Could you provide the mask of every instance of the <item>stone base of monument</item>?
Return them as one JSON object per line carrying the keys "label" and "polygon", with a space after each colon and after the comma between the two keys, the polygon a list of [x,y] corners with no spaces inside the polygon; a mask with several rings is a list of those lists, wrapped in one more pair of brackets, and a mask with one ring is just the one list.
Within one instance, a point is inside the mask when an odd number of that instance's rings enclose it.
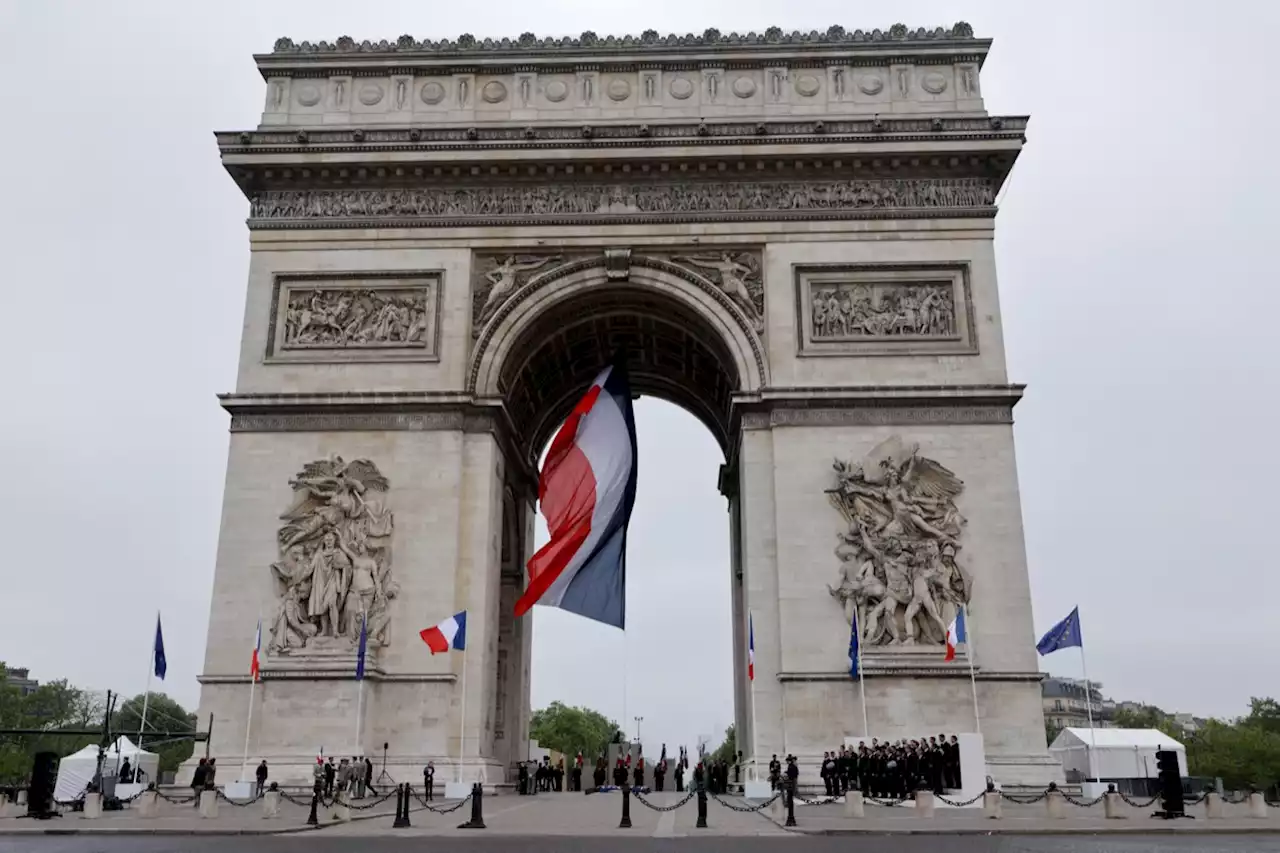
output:
{"label": "stone base of monument", "polygon": [[255,796],[256,790],[256,781],[235,780],[227,783],[224,788],[224,793],[227,798],[235,800],[250,800]]}
{"label": "stone base of monument", "polygon": [[471,794],[473,782],[454,782],[452,781],[445,784],[445,799],[450,800],[457,800],[464,799]]}

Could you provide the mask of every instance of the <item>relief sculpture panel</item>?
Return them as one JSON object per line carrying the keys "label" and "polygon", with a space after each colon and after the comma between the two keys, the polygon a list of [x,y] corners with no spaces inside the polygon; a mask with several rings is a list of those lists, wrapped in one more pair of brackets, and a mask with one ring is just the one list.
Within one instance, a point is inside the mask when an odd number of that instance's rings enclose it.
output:
{"label": "relief sculpture panel", "polygon": [[283,276],[277,281],[267,355],[267,361],[380,361],[436,359],[439,278],[434,275],[372,274],[353,276]]}
{"label": "relief sculpture panel", "polygon": [[826,492],[847,526],[839,533],[835,554],[840,563],[838,582],[827,590],[843,607],[846,620],[852,624],[855,618],[865,647],[945,644],[947,626],[959,607],[969,602],[973,580],[958,560],[966,520],[955,505],[965,486],[961,480],[938,462],[920,455],[918,446],[893,436],[876,446],[860,461],[834,461],[835,485]]}
{"label": "relief sculpture panel", "polygon": [[277,537],[279,560],[269,566],[278,601],[268,651],[277,655],[353,653],[364,621],[369,648],[386,646],[391,603],[400,589],[391,577],[392,512],[385,506],[389,483],[374,463],[364,458],[345,462],[340,455],[308,463],[290,483],[294,491],[293,503],[282,515]]}
{"label": "relief sculpture panel", "polygon": [[798,351],[801,356],[921,355],[972,354],[977,352],[968,269],[965,265],[816,265],[796,267],[797,322],[801,332]]}

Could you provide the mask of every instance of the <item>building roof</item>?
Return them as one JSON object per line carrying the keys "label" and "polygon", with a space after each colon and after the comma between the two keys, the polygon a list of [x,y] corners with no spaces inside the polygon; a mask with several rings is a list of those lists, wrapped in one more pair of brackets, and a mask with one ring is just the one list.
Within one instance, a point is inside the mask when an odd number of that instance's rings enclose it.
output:
{"label": "building roof", "polygon": [[1105,728],[1069,727],[1063,729],[1050,748],[1059,749],[1086,746],[1101,748],[1161,748],[1179,750],[1185,750],[1183,744],[1167,734],[1156,729]]}

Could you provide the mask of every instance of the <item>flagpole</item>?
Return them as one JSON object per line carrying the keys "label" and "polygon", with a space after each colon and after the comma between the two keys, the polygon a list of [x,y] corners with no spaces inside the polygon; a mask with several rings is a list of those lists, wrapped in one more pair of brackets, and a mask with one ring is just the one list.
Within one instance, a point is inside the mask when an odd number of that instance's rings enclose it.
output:
{"label": "flagpole", "polygon": [[[357,712],[355,726],[355,750],[352,756],[358,756],[363,754],[361,747],[361,737],[363,706],[363,690],[364,676],[363,671],[364,657],[361,649],[358,653],[357,670]],[[366,617],[362,600],[361,615],[362,619],[361,636],[367,642],[367,626]]]}
{"label": "flagpole", "polygon": [[459,758],[457,772],[457,782],[462,783],[462,766],[465,753],[465,724],[467,671],[466,664],[466,647],[462,650],[461,675],[461,688],[459,740]]}
{"label": "flagpole", "polygon": [[854,625],[853,627],[858,636],[857,657],[858,677],[860,692],[861,709],[864,727],[864,738],[870,738],[865,681],[866,676],[863,666],[863,640],[861,622],[858,616],[856,604],[853,613]]}
{"label": "flagpole", "polygon": [[976,690],[976,677],[974,661],[975,653],[973,638],[973,626],[971,620],[971,612],[962,604],[960,608],[965,620],[965,632],[966,652],[969,668],[975,720],[975,732],[981,736],[981,730],[978,697]]}
{"label": "flagpole", "polygon": [[[146,685],[146,690],[144,694],[144,702],[138,735],[138,741],[137,746],[140,754],[142,750],[142,739],[148,711],[149,703],[149,697],[155,666],[155,638],[153,635],[152,650],[148,671]],[[159,625],[160,616],[160,612],[157,610],[157,625]],[[135,780],[137,768],[135,768]]]}
{"label": "flagpole", "polygon": [[[246,777],[248,760],[248,754],[250,742],[254,697],[258,676],[256,672],[251,672],[251,686],[248,703],[248,710],[246,720],[246,728],[242,758],[242,763],[240,775],[240,781],[247,781]],[[260,633],[261,618],[259,612],[257,631]],[[261,641],[256,639],[256,643]]]}
{"label": "flagpole", "polygon": [[1088,762],[1091,780],[1098,781],[1094,773],[1094,752],[1096,752],[1096,739],[1091,700],[1091,688],[1084,651],[1083,642],[1079,645],[1082,664],[1082,670],[1085,682],[1086,696],[1086,706],[1090,731],[1091,746]]}

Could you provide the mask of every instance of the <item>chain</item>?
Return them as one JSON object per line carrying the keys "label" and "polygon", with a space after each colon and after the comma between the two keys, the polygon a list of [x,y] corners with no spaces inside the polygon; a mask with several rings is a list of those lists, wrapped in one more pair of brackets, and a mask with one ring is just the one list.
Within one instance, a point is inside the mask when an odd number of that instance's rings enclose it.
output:
{"label": "chain", "polygon": [[256,794],[250,799],[246,801],[239,801],[229,798],[222,789],[215,789],[216,793],[217,799],[224,801],[233,806],[238,807],[247,807],[257,802],[261,799],[260,795]]}
{"label": "chain", "polygon": [[283,799],[293,804],[305,807],[309,807],[311,803],[311,798],[301,797],[297,797],[282,790],[278,791]]}
{"label": "chain", "polygon": [[1103,801],[1105,794],[1101,795],[1090,801],[1077,800],[1064,792],[1061,792],[1065,801],[1073,805],[1086,808],[1094,806]]}
{"label": "chain", "polygon": [[755,806],[745,805],[739,806],[725,800],[715,793],[710,796],[717,801],[717,802],[735,812],[748,813],[753,813],[758,812],[769,806],[776,800],[780,798],[782,794],[778,793],[769,799]]}
{"label": "chain", "polygon": [[1118,792],[1122,800],[1127,804],[1133,807],[1143,809],[1147,808],[1153,805],[1156,801],[1160,799],[1159,795],[1154,795],[1151,799],[1144,803],[1133,800],[1129,796],[1122,792]]}
{"label": "chain", "polygon": [[981,791],[976,795],[967,801],[954,801],[942,795],[935,794],[935,798],[941,802],[953,807],[965,807],[974,804],[984,796],[985,791]]}
{"label": "chain", "polygon": [[1208,791],[1203,791],[1200,795],[1190,798],[1184,798],[1184,804],[1189,805],[1195,805],[1204,801],[1210,792]]}
{"label": "chain", "polygon": [[1049,793],[1046,789],[1046,791],[1036,796],[1029,798],[1020,798],[1003,792],[999,792],[1001,797],[1013,803],[1021,805],[1031,805],[1042,801],[1046,799]]}
{"label": "chain", "polygon": [[380,805],[391,799],[394,794],[388,793],[378,798],[367,804],[358,805],[348,802],[347,804],[350,809],[357,811],[365,811],[371,809]]}
{"label": "chain", "polygon": [[133,802],[140,798],[143,794],[149,792],[145,789],[144,789],[127,798],[120,799],[121,804],[128,804]]}
{"label": "chain", "polygon": [[803,806],[820,806],[825,805],[839,801],[842,798],[838,796],[825,797],[814,800],[806,800],[800,796],[795,796],[795,800]]}
{"label": "chain", "polygon": [[[635,799],[648,808],[656,812],[670,812],[675,810],[686,804],[696,795],[696,791],[689,791],[684,798],[671,805],[665,806],[660,806],[652,803],[645,799],[642,794],[633,791],[632,795]],[[711,796],[716,797],[713,793]]]}
{"label": "chain", "polygon": [[1222,796],[1223,802],[1231,804],[1240,804],[1246,802],[1249,797],[1249,793],[1242,793],[1238,798],[1234,798],[1225,792]]}
{"label": "chain", "polygon": [[414,797],[420,799],[425,809],[437,814],[447,814],[459,809],[471,800],[473,795],[469,794],[466,798],[449,807],[433,807],[415,794]]}
{"label": "chain", "polygon": [[183,805],[195,802],[198,795],[194,794],[188,797],[177,797],[168,795],[157,789],[156,792],[160,798],[172,804]]}

